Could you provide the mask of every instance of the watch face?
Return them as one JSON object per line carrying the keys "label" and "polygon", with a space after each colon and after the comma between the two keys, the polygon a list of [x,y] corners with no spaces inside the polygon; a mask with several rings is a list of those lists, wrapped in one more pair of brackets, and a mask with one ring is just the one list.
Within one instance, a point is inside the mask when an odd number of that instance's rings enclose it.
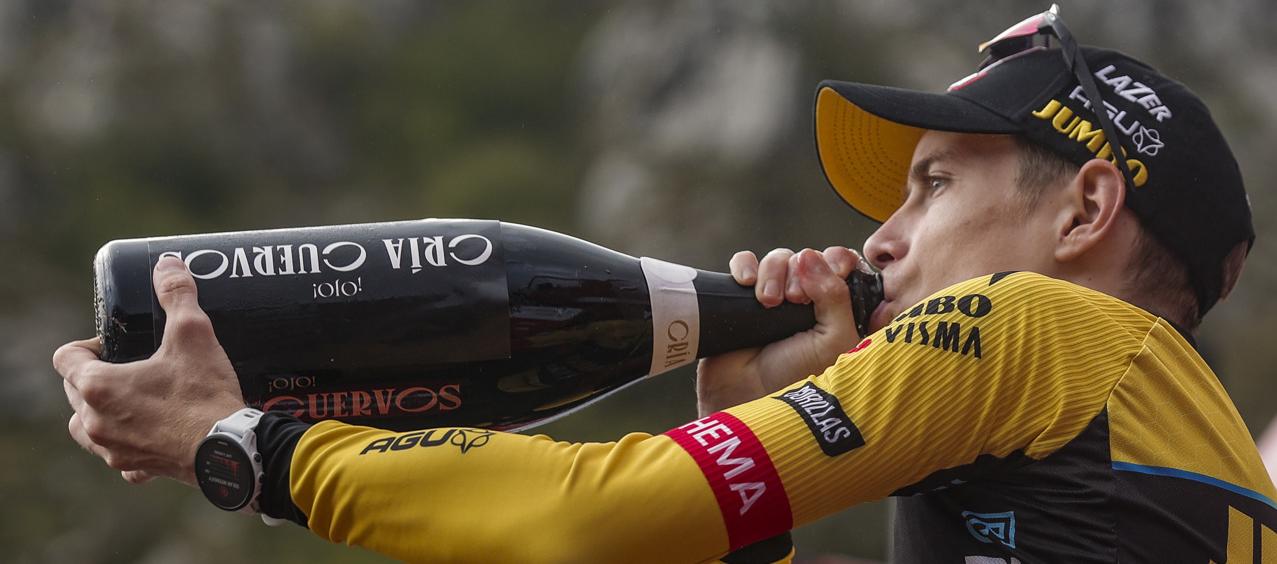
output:
{"label": "watch face", "polygon": [[230,511],[241,509],[250,502],[255,489],[253,468],[247,454],[239,444],[226,437],[214,435],[205,439],[198,448],[195,459],[195,469],[198,485],[206,497],[217,507]]}

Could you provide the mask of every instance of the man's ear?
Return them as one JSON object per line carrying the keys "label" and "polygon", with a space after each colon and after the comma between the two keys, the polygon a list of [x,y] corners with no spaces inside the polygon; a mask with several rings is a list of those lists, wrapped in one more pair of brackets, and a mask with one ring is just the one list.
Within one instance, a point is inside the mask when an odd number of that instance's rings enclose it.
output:
{"label": "man's ear", "polygon": [[1078,259],[1114,233],[1125,198],[1124,180],[1119,170],[1110,162],[1099,159],[1092,159],[1081,166],[1063,194],[1066,205],[1061,210],[1058,225],[1059,229],[1055,255],[1056,261],[1069,262]]}

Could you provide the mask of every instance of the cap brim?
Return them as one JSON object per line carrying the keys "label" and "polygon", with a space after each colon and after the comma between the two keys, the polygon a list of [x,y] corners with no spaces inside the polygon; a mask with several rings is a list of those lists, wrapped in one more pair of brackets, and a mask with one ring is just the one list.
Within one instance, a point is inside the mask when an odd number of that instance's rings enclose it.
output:
{"label": "cap brim", "polygon": [[903,202],[905,185],[914,150],[923,133],[928,130],[1006,134],[1019,132],[1021,128],[1009,120],[975,103],[953,95],[913,91],[889,87],[834,81],[823,81],[818,86],[815,113],[815,132],[819,159],[826,178],[839,196],[856,210],[873,220],[884,223]]}

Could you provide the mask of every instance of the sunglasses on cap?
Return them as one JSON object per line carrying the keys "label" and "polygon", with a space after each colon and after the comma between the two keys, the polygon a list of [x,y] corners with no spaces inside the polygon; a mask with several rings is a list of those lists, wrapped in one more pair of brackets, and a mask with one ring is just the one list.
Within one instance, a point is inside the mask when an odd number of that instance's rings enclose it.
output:
{"label": "sunglasses on cap", "polygon": [[[981,63],[976,74],[950,87],[950,91],[959,89],[972,78],[981,75],[1002,62],[1025,54],[1050,48],[1051,36],[1056,38],[1066,66],[1081,85],[1106,138],[1115,147],[1120,147],[1121,158],[1117,158],[1118,150],[1114,150],[1114,162],[1122,174],[1128,191],[1132,191],[1135,185],[1131,171],[1124,158],[1126,151],[1111,118],[1077,43],[1059,15],[1059,6],[1053,3],[1047,11],[1027,18],[980,45],[979,52],[987,55],[986,59]],[[1037,38],[1042,38],[1042,43],[1038,45]]]}

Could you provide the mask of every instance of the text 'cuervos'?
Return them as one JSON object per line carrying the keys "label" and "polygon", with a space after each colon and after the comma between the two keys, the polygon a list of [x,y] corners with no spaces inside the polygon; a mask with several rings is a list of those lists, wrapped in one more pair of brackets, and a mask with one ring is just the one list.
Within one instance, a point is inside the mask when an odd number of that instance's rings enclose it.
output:
{"label": "text 'cuervos'", "polygon": [[[368,250],[360,243],[349,241],[337,241],[321,246],[311,243],[236,247],[228,251],[213,249],[201,249],[189,252],[175,251],[162,252],[159,256],[172,256],[183,260],[195,278],[206,280],[225,277],[233,279],[260,276],[282,276],[356,271],[368,261]],[[431,267],[444,267],[455,264],[470,266],[481,265],[491,258],[494,248],[492,241],[482,235],[463,234],[449,238],[441,235],[415,238],[381,239],[390,267],[395,270],[410,268],[414,274]]]}

